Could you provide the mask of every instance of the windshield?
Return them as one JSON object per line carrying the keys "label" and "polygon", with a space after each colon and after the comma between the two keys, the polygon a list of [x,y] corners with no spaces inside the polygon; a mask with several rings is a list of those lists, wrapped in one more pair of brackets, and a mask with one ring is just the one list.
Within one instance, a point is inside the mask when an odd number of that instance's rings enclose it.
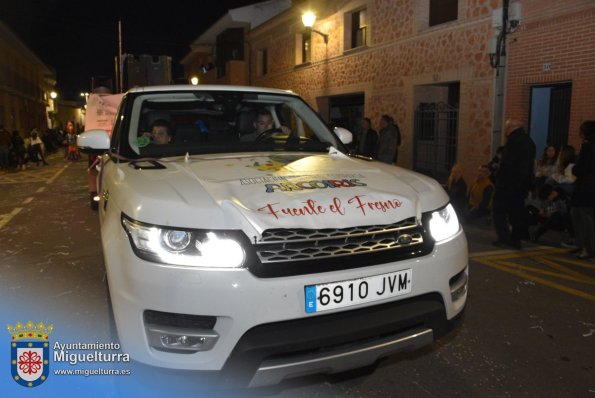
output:
{"label": "windshield", "polygon": [[182,156],[188,154],[271,151],[294,151],[325,152],[330,146],[341,148],[339,141],[306,103],[297,96],[265,93],[222,91],[198,91],[189,91],[141,93],[134,97],[129,111],[129,122],[123,136],[132,153],[140,157]]}

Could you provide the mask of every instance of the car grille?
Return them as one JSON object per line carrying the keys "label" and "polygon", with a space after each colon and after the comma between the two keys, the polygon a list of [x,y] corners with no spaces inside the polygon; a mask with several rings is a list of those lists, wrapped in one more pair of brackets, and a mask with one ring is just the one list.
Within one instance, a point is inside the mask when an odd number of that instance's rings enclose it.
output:
{"label": "car grille", "polygon": [[337,229],[322,229],[318,230],[306,229],[272,229],[264,231],[261,240],[257,242],[255,248],[261,263],[271,263],[320,259],[339,256],[351,256],[357,254],[379,252],[389,250],[406,248],[423,244],[423,230],[412,217],[394,224],[356,227]]}

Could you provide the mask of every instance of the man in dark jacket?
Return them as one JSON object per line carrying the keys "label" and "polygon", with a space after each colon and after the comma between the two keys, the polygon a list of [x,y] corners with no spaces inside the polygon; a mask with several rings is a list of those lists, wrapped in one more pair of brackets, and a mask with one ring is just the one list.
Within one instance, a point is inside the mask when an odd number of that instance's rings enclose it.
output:
{"label": "man in dark jacket", "polygon": [[521,240],[528,236],[528,228],[524,202],[532,185],[534,163],[536,150],[534,142],[525,132],[520,122],[516,120],[508,120],[505,125],[505,133],[507,138],[496,179],[493,206],[493,216],[494,226],[498,239],[493,244],[499,246],[508,246],[517,249],[521,249]]}
{"label": "man in dark jacket", "polygon": [[382,115],[380,122],[380,128],[379,135],[376,147],[376,154],[375,158],[380,161],[390,164],[392,164],[396,162],[398,154],[398,149],[401,142],[401,136],[400,131],[396,125],[395,125],[392,117],[388,115]]}
{"label": "man in dark jacket", "polygon": [[358,150],[359,154],[365,156],[373,158],[375,156],[375,152],[378,138],[378,134],[376,130],[372,129],[371,125],[371,121],[368,117],[363,118],[361,123],[362,131]]}

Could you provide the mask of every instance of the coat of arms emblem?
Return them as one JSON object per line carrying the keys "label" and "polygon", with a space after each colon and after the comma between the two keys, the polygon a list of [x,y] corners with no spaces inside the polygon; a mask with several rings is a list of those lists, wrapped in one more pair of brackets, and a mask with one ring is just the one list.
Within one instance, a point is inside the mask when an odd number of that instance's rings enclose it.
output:
{"label": "coat of arms emblem", "polygon": [[36,325],[30,321],[23,325],[19,322],[14,326],[8,324],[7,329],[12,336],[11,347],[11,371],[13,380],[19,384],[26,387],[36,387],[45,381],[49,374],[49,335],[53,329],[53,325],[46,326],[41,322]]}

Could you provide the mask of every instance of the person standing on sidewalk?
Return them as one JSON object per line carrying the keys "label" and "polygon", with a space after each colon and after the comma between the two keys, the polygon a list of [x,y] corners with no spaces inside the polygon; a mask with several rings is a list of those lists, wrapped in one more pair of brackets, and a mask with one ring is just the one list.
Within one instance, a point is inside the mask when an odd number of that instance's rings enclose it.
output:
{"label": "person standing on sidewalk", "polygon": [[397,158],[397,152],[401,141],[400,132],[393,122],[393,118],[388,115],[382,115],[380,122],[380,128],[379,135],[376,147],[376,159],[385,163],[392,164],[396,162]]}
{"label": "person standing on sidewalk", "polygon": [[521,239],[528,238],[528,225],[524,202],[533,184],[533,172],[536,149],[534,142],[526,133],[520,122],[516,120],[507,120],[505,126],[505,132],[507,139],[503,152],[498,172],[496,175],[495,192],[493,203],[493,217],[494,227],[498,240],[492,243],[497,246],[507,246],[517,249],[521,249]]}
{"label": "person standing on sidewalk", "polygon": [[9,132],[6,130],[2,124],[0,124],[0,169],[9,169],[9,155],[10,151],[11,139]]}
{"label": "person standing on sidewalk", "polygon": [[375,156],[375,151],[378,138],[378,134],[376,130],[372,129],[371,122],[370,118],[364,117],[361,123],[362,133],[360,139],[358,151],[360,155],[366,156],[372,158]]}
{"label": "person standing on sidewalk", "polygon": [[572,172],[576,178],[574,185],[574,189],[571,198],[571,216],[574,229],[577,248],[577,258],[587,260],[595,258],[595,121],[584,121],[580,127],[580,135],[583,140],[577,162],[573,167]]}
{"label": "person standing on sidewalk", "polygon": [[66,133],[64,142],[66,146],[65,153],[65,158],[71,161],[78,161],[80,156],[76,141],[77,139],[73,120],[66,123]]}
{"label": "person standing on sidewalk", "polygon": [[26,152],[24,140],[23,139],[17,130],[14,130],[11,137],[12,149],[17,165],[17,170],[21,169],[24,170],[26,169],[25,160],[25,156]]}
{"label": "person standing on sidewalk", "polygon": [[31,130],[31,139],[30,143],[31,147],[31,153],[32,161],[34,160],[39,167],[39,162],[42,161],[44,165],[48,165],[44,157],[43,144],[42,140],[40,138],[36,129]]}

